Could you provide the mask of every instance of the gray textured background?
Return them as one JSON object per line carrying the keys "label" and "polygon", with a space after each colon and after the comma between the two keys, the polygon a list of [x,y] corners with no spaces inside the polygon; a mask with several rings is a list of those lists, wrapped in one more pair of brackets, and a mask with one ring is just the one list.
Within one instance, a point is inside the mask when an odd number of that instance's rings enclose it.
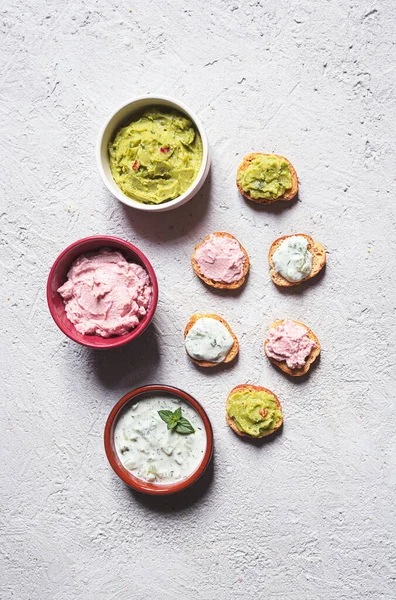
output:
{"label": "gray textured background", "polygon": [[[395,159],[393,151],[395,135],[395,4],[391,1],[237,1],[186,2],[181,0],[35,2],[29,7],[20,0],[2,5],[1,106],[1,340],[2,392],[0,598],[22,600],[217,599],[395,599],[395,409],[394,390],[395,290]],[[181,99],[201,116],[214,154],[211,176],[200,195],[178,211],[149,216],[126,208],[106,192],[96,172],[94,147],[101,122],[118,103],[145,92],[169,94]],[[121,350],[101,353],[82,348],[65,338],[49,317],[45,297],[46,276],[55,257],[70,242],[93,233],[115,234],[136,243],[150,258],[158,274],[161,297],[153,326],[136,342]],[[133,494],[113,475],[104,455],[102,437],[107,414],[118,399],[135,386],[158,381],[182,387],[202,401],[212,421],[216,441],[214,467],[199,487],[186,495],[157,501]],[[296,167],[300,181],[299,202],[264,208],[243,201],[233,183],[240,158],[254,149],[285,154]],[[245,381],[273,388],[284,405],[285,425],[282,435],[261,446],[242,441],[224,424],[224,403],[230,388]],[[251,256],[251,274],[243,292],[228,295],[209,290],[194,275],[188,261],[194,245],[214,229],[235,234]],[[320,362],[309,378],[300,382],[288,379],[264,358],[262,345],[269,323],[285,316],[306,322],[320,338],[323,350]],[[269,279],[266,257],[268,247],[276,237],[305,231],[326,246],[329,264],[323,277],[289,292],[276,289]],[[217,312],[228,320],[241,341],[240,359],[232,367],[202,372],[189,362],[183,350],[183,328],[193,311]]]}

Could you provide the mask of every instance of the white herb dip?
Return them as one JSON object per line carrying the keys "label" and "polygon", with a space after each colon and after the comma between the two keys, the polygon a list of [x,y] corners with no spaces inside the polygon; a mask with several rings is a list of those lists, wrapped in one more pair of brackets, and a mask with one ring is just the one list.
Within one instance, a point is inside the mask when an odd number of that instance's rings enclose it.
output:
{"label": "white herb dip", "polygon": [[185,347],[189,355],[196,360],[201,361],[207,361],[217,363],[223,362],[234,344],[233,337],[223,323],[217,319],[206,317],[202,317],[196,321],[189,331],[185,339]]}
{"label": "white herb dip", "polygon": [[272,257],[275,271],[280,273],[286,279],[291,282],[299,282],[310,274],[312,267],[312,255],[308,248],[308,240],[303,236],[290,236],[281,242]]}
{"label": "white herb dip", "polygon": [[[205,427],[201,417],[191,405],[173,396],[156,394],[152,396],[146,396],[134,403],[128,404],[116,422],[114,433],[114,441],[117,454],[123,466],[135,476],[149,482],[160,483],[173,483],[184,479],[191,475],[200,465],[204,456],[207,442]],[[196,431],[190,434],[180,434],[173,430],[168,430],[167,425],[158,414],[158,410],[169,410],[173,412],[181,406],[182,416],[188,420]]]}

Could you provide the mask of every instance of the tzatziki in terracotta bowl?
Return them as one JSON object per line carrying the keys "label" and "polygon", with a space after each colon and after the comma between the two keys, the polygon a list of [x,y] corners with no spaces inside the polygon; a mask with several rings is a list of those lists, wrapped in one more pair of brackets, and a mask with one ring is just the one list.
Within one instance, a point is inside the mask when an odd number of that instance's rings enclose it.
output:
{"label": "tzatziki in terracotta bowl", "polygon": [[153,495],[166,495],[182,491],[197,481],[209,465],[213,451],[213,432],[208,416],[200,404],[186,392],[173,387],[162,385],[149,385],[134,390],[125,395],[116,405],[110,413],[105,427],[104,440],[106,455],[114,471],[126,484],[138,491]]}
{"label": "tzatziki in terracotta bowl", "polygon": [[158,286],[156,277],[150,262],[140,250],[128,242],[117,237],[96,235],[79,240],[67,247],[56,259],[49,274],[47,284],[47,299],[50,312],[55,322],[65,335],[77,343],[93,348],[114,348],[125,344],[138,337],[149,325],[153,317],[158,299]]}

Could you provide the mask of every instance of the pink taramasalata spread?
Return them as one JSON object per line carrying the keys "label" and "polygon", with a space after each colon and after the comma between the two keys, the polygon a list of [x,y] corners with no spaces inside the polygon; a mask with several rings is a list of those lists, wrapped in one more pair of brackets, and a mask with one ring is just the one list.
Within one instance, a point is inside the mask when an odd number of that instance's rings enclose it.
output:
{"label": "pink taramasalata spread", "polygon": [[100,335],[104,338],[123,335],[135,328],[146,313],[151,303],[152,288],[149,276],[145,269],[139,265],[127,262],[120,252],[103,249],[98,252],[81,255],[73,263],[68,273],[68,281],[57,290],[64,300],[66,315],[80,334]]}
{"label": "pink taramasalata spread", "polygon": [[243,271],[246,258],[240,247],[238,241],[227,236],[212,235],[200,245],[196,251],[194,256],[200,271],[201,275],[214,281],[228,283],[232,283],[240,280],[243,276]]}
{"label": "pink taramasalata spread", "polygon": [[316,347],[316,343],[308,337],[308,331],[305,327],[290,320],[285,320],[279,325],[270,330],[268,340],[265,346],[265,351],[268,357],[278,361],[286,361],[287,366],[291,369],[300,368],[304,366],[307,358],[312,350]]}

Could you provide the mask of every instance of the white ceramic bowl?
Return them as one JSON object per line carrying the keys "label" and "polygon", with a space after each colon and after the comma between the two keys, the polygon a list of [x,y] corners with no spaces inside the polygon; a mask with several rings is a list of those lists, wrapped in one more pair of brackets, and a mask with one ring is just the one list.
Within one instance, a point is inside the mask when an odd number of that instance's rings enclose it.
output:
{"label": "white ceramic bowl", "polygon": [[[208,174],[210,166],[210,157],[207,136],[198,117],[181,102],[165,96],[141,96],[130,100],[117,108],[104,123],[99,135],[96,150],[97,165],[104,184],[115,197],[125,204],[136,209],[151,212],[162,212],[174,209],[188,202],[201,188]],[[137,112],[154,105],[161,106],[177,110],[183,113],[193,121],[202,139],[203,151],[202,163],[198,175],[190,187],[181,195],[175,199],[157,205],[145,204],[132,199],[125,195],[117,185],[112,176],[109,162],[108,145],[118,129],[127,124]]]}

